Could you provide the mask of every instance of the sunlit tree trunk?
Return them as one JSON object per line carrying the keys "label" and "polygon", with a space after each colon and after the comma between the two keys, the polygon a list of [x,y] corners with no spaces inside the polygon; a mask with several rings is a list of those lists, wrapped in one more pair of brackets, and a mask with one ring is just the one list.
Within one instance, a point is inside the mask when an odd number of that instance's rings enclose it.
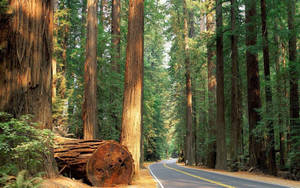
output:
{"label": "sunlit tree trunk", "polygon": [[123,145],[127,146],[133,157],[134,161],[135,168],[135,172],[138,173],[140,166],[141,144],[142,104],[143,75],[143,55],[144,51],[143,46],[144,41],[143,37],[144,27],[144,0],[130,0],[129,3],[128,28],[126,56],[125,75],[124,96],[123,100],[122,129],[121,136],[120,140]]}
{"label": "sunlit tree trunk", "polygon": [[[213,61],[213,57],[215,53],[214,48],[214,43],[211,39],[207,43],[207,57],[208,79],[208,118],[209,142],[208,146],[207,165],[210,168],[215,168],[216,160],[216,143],[215,139],[216,129],[216,115],[215,111],[216,99],[215,93],[216,95],[216,79],[214,71],[215,71],[215,64]],[[212,10],[214,6],[213,0],[207,0],[207,4],[206,24],[206,28],[207,32],[210,37],[213,35],[214,29],[214,18]]]}
{"label": "sunlit tree trunk", "polygon": [[[300,145],[299,141],[294,140],[292,140],[298,138],[296,137],[300,135],[300,130],[299,107],[299,98],[298,87],[299,73],[297,70],[297,33],[295,25],[295,20],[296,0],[288,0],[288,17],[289,39],[289,65],[290,87],[290,127],[291,134],[289,142],[291,143],[291,148],[292,152],[295,152],[295,156],[293,158],[291,165],[291,169],[295,169],[295,171],[299,171],[300,169],[300,155],[299,153]],[[299,65],[299,60],[298,63]]]}
{"label": "sunlit tree trunk", "polygon": [[82,108],[83,126],[84,134],[84,139],[93,139],[96,137],[97,117],[97,98],[96,94],[97,86],[97,43],[97,21],[98,23],[97,16],[97,0],[87,0],[87,29],[86,52],[86,59],[84,69],[84,102]]}
{"label": "sunlit tree trunk", "polygon": [[247,48],[246,52],[247,72],[248,94],[248,109],[249,131],[249,145],[250,161],[250,165],[254,167],[265,168],[265,161],[262,150],[263,146],[261,139],[262,139],[260,132],[253,133],[258,123],[261,119],[259,112],[257,112],[257,109],[261,108],[260,88],[259,71],[257,56],[257,52],[253,52],[252,49],[256,47],[257,40],[257,36],[256,17],[257,16],[256,11],[256,0],[247,0],[246,3],[246,44]]}
{"label": "sunlit tree trunk", "polygon": [[186,79],[186,160],[188,165],[194,165],[195,162],[193,146],[193,126],[192,107],[192,83],[190,65],[189,48],[188,44],[188,40],[189,36],[188,37],[189,32],[188,25],[188,11],[186,5],[186,1],[184,0],[184,41],[185,61],[185,65],[186,71],[185,75]]}
{"label": "sunlit tree trunk", "polygon": [[261,15],[262,27],[263,49],[264,70],[265,82],[265,91],[266,103],[267,125],[268,131],[267,140],[267,154],[268,162],[267,160],[268,170],[270,174],[276,175],[277,171],[276,167],[275,150],[274,132],[273,121],[271,120],[272,100],[272,91],[271,87],[270,68],[269,48],[268,39],[268,33],[266,19],[267,19],[266,10],[266,2],[265,0],[261,0]]}
{"label": "sunlit tree trunk", "polygon": [[219,169],[225,169],[227,168],[226,163],[227,159],[226,140],[225,114],[225,104],[224,99],[225,101],[224,92],[224,66],[223,43],[223,27],[222,4],[222,0],[216,0],[216,35],[217,63],[217,68],[216,72],[217,78],[217,115],[216,126],[217,132],[216,137],[217,145],[216,149],[217,151],[216,164],[216,168]]}
{"label": "sunlit tree trunk", "polygon": [[[16,117],[26,114],[33,114],[33,120],[39,123],[40,128],[45,128],[52,129],[51,95],[52,91],[52,70],[51,72],[52,62],[53,18],[53,0],[38,1],[28,0],[10,0],[8,2],[9,9],[5,12],[0,12],[0,102],[0,110],[12,114]],[[45,156],[44,162],[45,170],[48,176],[53,177],[56,175],[53,163],[53,156]]]}

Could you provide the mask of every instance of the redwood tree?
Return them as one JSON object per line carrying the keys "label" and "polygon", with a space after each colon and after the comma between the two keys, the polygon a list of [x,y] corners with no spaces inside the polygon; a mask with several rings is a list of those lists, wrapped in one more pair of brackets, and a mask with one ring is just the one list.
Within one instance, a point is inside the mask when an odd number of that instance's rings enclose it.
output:
{"label": "redwood tree", "polygon": [[[53,0],[36,1],[30,0],[10,0],[7,5],[9,8],[4,12],[0,12],[0,101],[0,110],[11,114],[17,117],[26,114],[33,114],[33,121],[39,122],[40,128],[52,128],[52,113],[51,109],[52,77],[51,69],[52,65],[52,54],[53,24]],[[50,177],[54,177],[56,173],[52,164],[53,158],[51,155],[44,158],[45,170]]]}
{"label": "redwood tree", "polygon": [[128,26],[127,42],[126,57],[125,74],[124,95],[123,101],[122,124],[122,129],[121,136],[120,140],[123,145],[127,146],[133,157],[134,161],[135,168],[135,172],[138,173],[140,167],[141,143],[141,135],[142,113],[142,104],[143,82],[143,72],[144,66],[143,57],[144,51],[143,47],[144,43],[143,35],[144,29],[144,0],[130,0],[129,3]]}
{"label": "redwood tree", "polygon": [[237,14],[238,9],[237,2],[236,0],[231,0],[231,33],[232,31],[231,38],[231,55],[232,69],[231,86],[231,137],[230,141],[231,149],[231,170],[238,170],[239,155],[241,154],[241,119],[242,121],[241,112],[241,100],[240,76],[239,73],[238,50],[238,35],[236,30]]}
{"label": "redwood tree", "polygon": [[193,147],[193,125],[192,104],[192,81],[191,76],[189,51],[188,40],[188,35],[189,31],[188,26],[188,11],[186,5],[186,0],[183,1],[184,5],[184,41],[185,61],[185,67],[186,71],[185,75],[186,79],[186,145],[185,143],[186,149],[185,147],[186,152],[186,156],[185,156],[188,163],[187,164],[192,166],[195,162],[195,157]]}
{"label": "redwood tree", "polygon": [[[295,25],[295,21],[296,1],[294,0],[288,0],[288,18],[289,40],[289,65],[290,87],[290,116],[291,136],[291,140],[288,141],[291,143],[292,148],[292,152],[296,153],[295,154],[292,161],[291,168],[296,170],[294,171],[296,172],[300,170],[300,156],[299,152],[300,144],[298,140],[296,138],[299,136],[300,132],[299,106],[299,104],[298,83],[299,77],[299,73],[297,70],[297,37],[297,33]],[[299,65],[299,60],[298,63]]]}
{"label": "redwood tree", "polygon": [[266,21],[267,17],[266,4],[266,0],[261,0],[261,15],[262,27],[263,49],[264,73],[266,85],[265,83],[266,110],[267,118],[268,137],[267,135],[267,151],[268,163],[267,161],[268,169],[269,173],[276,175],[277,171],[276,167],[275,150],[274,129],[273,125],[273,121],[271,120],[272,100],[272,94],[270,73],[270,65],[269,49],[268,36],[267,23]]}
{"label": "redwood tree", "polygon": [[[213,40],[209,40],[207,43],[207,57],[208,79],[208,96],[209,94],[208,101],[208,120],[209,140],[208,149],[207,162],[207,166],[210,168],[215,168],[216,158],[216,145],[215,136],[214,136],[216,132],[215,110],[216,98],[215,93],[216,95],[216,79],[214,71],[215,69],[215,64],[213,60],[213,57],[215,53]],[[212,10],[214,5],[213,0],[206,0],[207,2],[206,26],[206,29],[209,35],[211,36],[214,31],[214,18]]]}
{"label": "redwood tree", "polygon": [[248,107],[249,135],[249,142],[250,164],[251,166],[256,167],[265,168],[265,160],[263,156],[262,148],[263,146],[260,136],[260,133],[254,132],[256,127],[258,123],[261,119],[259,112],[257,110],[261,107],[260,88],[259,69],[258,64],[257,53],[252,49],[255,49],[257,41],[257,36],[256,15],[257,17],[256,10],[256,0],[247,0],[246,3],[246,44],[247,48],[246,53],[247,75],[247,79]]}
{"label": "redwood tree", "polygon": [[216,163],[216,168],[219,169],[225,169],[227,168],[226,163],[227,159],[226,146],[226,137],[225,120],[225,116],[224,89],[224,65],[223,42],[223,29],[222,4],[222,0],[216,0],[216,41],[217,63],[217,68],[216,72],[217,78],[217,105],[216,130],[217,128],[216,135],[216,141],[217,145],[216,150],[217,150]]}
{"label": "redwood tree", "polygon": [[84,102],[82,108],[83,125],[84,135],[84,139],[93,139],[96,137],[97,117],[97,97],[96,93],[97,87],[97,52],[97,26],[98,22],[97,17],[97,4],[98,0],[87,0],[87,10],[88,8],[87,17],[87,30],[86,53],[86,59],[84,69]]}

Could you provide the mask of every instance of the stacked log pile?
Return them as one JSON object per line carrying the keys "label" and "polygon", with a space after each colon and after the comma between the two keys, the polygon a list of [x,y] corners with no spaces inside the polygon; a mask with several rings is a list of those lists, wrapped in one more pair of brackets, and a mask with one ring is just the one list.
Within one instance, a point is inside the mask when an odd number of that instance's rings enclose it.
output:
{"label": "stacked log pile", "polygon": [[71,177],[78,179],[82,179],[89,182],[94,186],[114,186],[120,184],[130,184],[133,176],[134,170],[134,166],[132,157],[130,153],[126,147],[122,145],[115,141],[89,140],[70,139],[61,137],[57,137],[55,140],[56,144],[54,151],[54,156],[56,160],[61,173],[66,174]]}

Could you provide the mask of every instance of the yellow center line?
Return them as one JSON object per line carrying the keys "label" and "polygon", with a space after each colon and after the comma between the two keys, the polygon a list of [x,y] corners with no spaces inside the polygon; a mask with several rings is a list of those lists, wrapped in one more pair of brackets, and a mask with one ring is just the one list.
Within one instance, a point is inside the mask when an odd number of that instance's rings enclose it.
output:
{"label": "yellow center line", "polygon": [[187,172],[174,168],[167,166],[165,162],[164,165],[163,163],[164,167],[171,169],[184,174],[198,179],[211,183],[219,185],[223,187],[230,188],[236,188],[233,186],[227,185],[220,182],[215,181],[201,177]]}

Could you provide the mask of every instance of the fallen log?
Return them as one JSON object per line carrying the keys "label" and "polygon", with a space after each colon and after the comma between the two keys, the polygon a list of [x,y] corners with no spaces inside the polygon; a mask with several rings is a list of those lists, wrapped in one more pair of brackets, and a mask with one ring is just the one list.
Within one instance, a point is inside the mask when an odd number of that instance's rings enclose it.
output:
{"label": "fallen log", "polygon": [[89,182],[94,186],[114,186],[120,184],[130,184],[133,176],[134,168],[133,160],[131,155],[127,148],[115,141],[95,140],[88,140],[70,139],[61,137],[57,137],[55,140],[56,145],[54,149],[54,156],[56,160],[61,173],[66,174],[71,177],[78,179],[82,179]]}

